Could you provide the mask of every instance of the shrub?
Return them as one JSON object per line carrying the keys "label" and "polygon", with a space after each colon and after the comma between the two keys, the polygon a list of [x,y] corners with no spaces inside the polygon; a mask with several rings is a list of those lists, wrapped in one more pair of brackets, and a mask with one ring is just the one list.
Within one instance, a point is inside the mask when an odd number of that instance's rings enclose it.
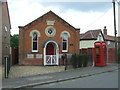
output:
{"label": "shrub", "polygon": [[77,60],[78,68],[81,67],[82,67],[82,54],[80,54],[77,56]]}
{"label": "shrub", "polygon": [[86,67],[88,63],[87,56],[86,54],[78,54],[80,55],[73,54],[71,58],[71,61],[73,68],[77,68],[78,66],[78,68],[84,66],[82,67]]}
{"label": "shrub", "polygon": [[71,63],[72,61],[73,68],[77,68],[77,58],[76,54],[73,54],[71,58]]}
{"label": "shrub", "polygon": [[82,58],[83,67],[87,67],[88,62],[87,57],[87,56],[88,55],[84,54],[83,53]]}

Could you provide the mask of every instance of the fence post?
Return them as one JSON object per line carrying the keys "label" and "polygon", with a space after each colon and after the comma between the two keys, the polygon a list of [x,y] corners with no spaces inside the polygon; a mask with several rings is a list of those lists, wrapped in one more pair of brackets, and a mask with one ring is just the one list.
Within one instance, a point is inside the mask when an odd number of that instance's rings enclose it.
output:
{"label": "fence post", "polygon": [[8,75],[10,67],[9,57],[7,56],[3,57],[5,58],[5,78],[8,78]]}

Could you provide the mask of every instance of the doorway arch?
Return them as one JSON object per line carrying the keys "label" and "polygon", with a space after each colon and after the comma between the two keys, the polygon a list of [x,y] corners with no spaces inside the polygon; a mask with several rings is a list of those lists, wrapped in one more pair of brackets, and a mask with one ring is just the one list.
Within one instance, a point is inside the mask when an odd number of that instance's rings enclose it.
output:
{"label": "doorway arch", "polygon": [[59,50],[58,43],[56,41],[52,40],[49,40],[45,41],[45,42],[43,46],[44,50],[44,65],[59,65],[59,59],[58,61],[59,55]]}
{"label": "doorway arch", "polygon": [[55,55],[55,44],[50,42],[50,43],[47,44],[46,49],[46,55]]}

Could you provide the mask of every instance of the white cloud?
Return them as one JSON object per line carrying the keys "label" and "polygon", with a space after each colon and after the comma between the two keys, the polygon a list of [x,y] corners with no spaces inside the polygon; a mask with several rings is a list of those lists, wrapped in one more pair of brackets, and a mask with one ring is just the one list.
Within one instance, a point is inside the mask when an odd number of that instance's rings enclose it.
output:
{"label": "white cloud", "polygon": [[77,11],[69,10],[65,13],[59,14],[60,16],[72,25],[77,28],[81,28],[81,33],[83,33],[89,30],[99,29],[103,29],[105,25],[106,26],[107,26],[109,36],[110,35],[114,35],[113,19],[113,13],[112,8],[110,9],[106,12],[85,12]]}
{"label": "white cloud", "polygon": [[[81,28],[81,33],[82,33],[88,30],[93,29],[91,30],[96,29],[103,29],[104,26],[107,26],[108,30],[108,34],[112,35],[114,34],[113,21],[113,13],[112,8],[108,10],[108,12],[104,13],[106,12],[85,12],[69,9],[65,12],[60,12],[62,11],[60,7],[61,6],[46,6],[46,7],[44,6],[40,3],[27,0],[9,0],[8,2],[9,6],[9,10],[10,14],[12,28],[11,32],[12,36],[14,34],[18,34],[19,30],[18,31],[18,26],[23,26],[29,23],[37,18],[41,16],[47,12],[51,10],[54,12],[69,23],[76,28]],[[87,27],[88,26],[90,27]]]}

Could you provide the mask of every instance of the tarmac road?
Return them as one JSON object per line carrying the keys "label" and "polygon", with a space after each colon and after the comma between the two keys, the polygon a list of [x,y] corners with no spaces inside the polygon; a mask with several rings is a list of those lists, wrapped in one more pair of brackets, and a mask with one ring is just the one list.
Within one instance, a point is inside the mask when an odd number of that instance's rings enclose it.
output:
{"label": "tarmac road", "polygon": [[62,82],[54,83],[45,85],[41,85],[33,87],[34,88],[118,88],[118,71],[112,71],[114,72],[109,72],[95,75],[81,78],[77,79],[70,80]]}

